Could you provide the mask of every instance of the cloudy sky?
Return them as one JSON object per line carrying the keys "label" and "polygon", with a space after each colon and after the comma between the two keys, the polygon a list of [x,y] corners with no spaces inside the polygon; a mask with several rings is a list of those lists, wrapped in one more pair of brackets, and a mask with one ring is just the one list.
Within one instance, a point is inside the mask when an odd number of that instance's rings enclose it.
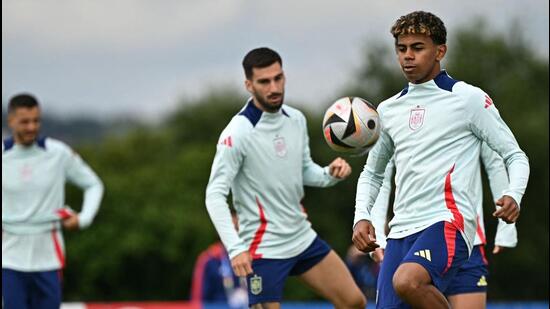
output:
{"label": "cloudy sky", "polygon": [[359,56],[366,44],[377,41],[391,45],[390,26],[396,18],[413,10],[428,10],[440,16],[446,23],[451,40],[453,30],[478,17],[484,17],[493,31],[506,31],[514,21],[520,22],[528,42],[537,49],[542,57],[548,58],[548,0],[473,0],[451,1],[432,0],[414,1],[386,0],[382,1],[352,0],[329,1],[305,0],[252,1],[238,0],[2,0],[2,105],[16,92],[27,91],[34,93],[45,104],[44,109],[59,115],[87,115],[102,118],[109,118],[127,114],[144,119],[156,119],[172,110],[180,97],[197,98],[213,87],[229,86],[242,87],[243,74],[240,63],[246,51],[259,46],[270,46],[282,54],[287,78],[287,97],[294,102],[314,102],[330,100],[350,79],[359,62]]}

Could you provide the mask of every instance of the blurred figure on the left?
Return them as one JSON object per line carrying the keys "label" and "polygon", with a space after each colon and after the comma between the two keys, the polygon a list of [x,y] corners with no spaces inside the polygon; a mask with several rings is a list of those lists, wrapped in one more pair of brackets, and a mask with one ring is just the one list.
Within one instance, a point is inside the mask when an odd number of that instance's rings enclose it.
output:
{"label": "blurred figure on the left", "polygon": [[[10,99],[8,107],[8,123],[12,136],[2,142],[2,286],[3,308],[9,309],[42,308],[60,308],[62,296],[61,279],[65,261],[64,245],[61,229],[74,230],[85,228],[91,224],[99,208],[104,189],[101,181],[91,168],[68,146],[62,142],[51,138],[39,137],[41,113],[38,101],[31,94],[19,94]],[[65,205],[65,184],[67,180],[85,190],[81,213],[74,212]]]}

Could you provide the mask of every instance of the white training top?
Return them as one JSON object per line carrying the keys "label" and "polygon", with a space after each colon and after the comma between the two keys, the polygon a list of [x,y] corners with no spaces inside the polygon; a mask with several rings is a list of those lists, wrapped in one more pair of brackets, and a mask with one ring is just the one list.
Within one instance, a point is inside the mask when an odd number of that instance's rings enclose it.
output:
{"label": "white training top", "polygon": [[[387,165],[383,184],[380,190],[374,206],[371,211],[372,223],[375,228],[377,242],[381,248],[385,248],[386,242],[385,226],[387,219],[387,214],[390,200],[391,188],[393,182],[394,164],[393,159]],[[493,150],[488,147],[484,142],[481,149],[481,160],[488,176],[494,202],[496,202],[502,196],[502,192],[508,187],[508,176],[503,161]],[[475,189],[477,218],[478,222],[474,245],[486,245],[483,210],[483,191],[480,172],[477,177],[472,180],[476,182]],[[495,245],[506,247],[515,247],[517,243],[517,232],[515,223],[508,224],[499,218],[495,240]],[[387,225],[391,227],[391,222]]]}
{"label": "white training top", "polygon": [[84,228],[90,225],[98,210],[103,193],[103,185],[97,176],[84,161],[65,144],[60,141],[49,138],[39,138],[31,147],[13,143],[13,139],[4,140],[2,147],[2,267],[20,271],[46,271],[59,269],[64,266],[64,244],[61,231],[60,219],[67,210],[65,206],[65,184],[67,180],[85,190],[82,209],[78,215],[80,228]]}
{"label": "white training top", "polygon": [[[319,187],[334,185],[339,180],[329,175],[327,167],[323,168],[312,161],[310,154],[309,143],[305,118],[300,111],[284,104],[277,113],[261,112],[250,99],[243,109],[234,117],[223,131],[219,140],[206,193],[206,206],[211,219],[219,235],[231,258],[248,250],[254,258],[271,258],[278,259],[294,257],[304,251],[315,239],[316,235],[301,204],[304,194],[304,185]],[[227,201],[230,188],[233,199],[233,205],[238,214],[239,224],[239,233],[233,226]]]}
{"label": "white training top", "polygon": [[512,197],[519,205],[528,181],[529,167],[527,156],[519,147],[512,133],[501,118],[490,97],[478,88],[451,78],[443,70],[435,79],[419,84],[409,83],[407,88],[380,104],[378,108],[382,126],[380,138],[369,154],[365,167],[358,181],[354,225],[361,220],[371,220],[371,211],[383,181],[387,163],[394,156],[396,169],[396,197],[394,205],[394,215],[389,238],[402,238],[420,231],[437,222],[443,221],[452,222],[463,235],[470,250],[473,246],[477,226],[476,213],[476,184],[473,180],[478,177],[481,144],[482,140],[504,160],[509,177],[509,184],[502,194]]}

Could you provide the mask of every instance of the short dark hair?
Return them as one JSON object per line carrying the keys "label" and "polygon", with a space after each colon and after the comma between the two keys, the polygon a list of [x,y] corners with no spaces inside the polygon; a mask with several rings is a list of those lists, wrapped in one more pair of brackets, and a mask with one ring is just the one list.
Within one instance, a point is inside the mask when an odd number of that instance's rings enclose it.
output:
{"label": "short dark hair", "polygon": [[277,62],[282,66],[282,60],[279,54],[275,51],[269,48],[265,47],[261,47],[252,50],[247,53],[242,62],[243,68],[244,69],[246,78],[250,80],[253,74],[253,68],[262,68],[267,67]]}
{"label": "short dark hair", "polygon": [[10,100],[8,106],[8,113],[14,112],[16,109],[21,108],[31,108],[38,107],[39,105],[38,100],[32,95],[27,93],[23,93],[13,96]]}
{"label": "short dark hair", "polygon": [[416,11],[400,17],[393,25],[390,32],[394,37],[396,41],[399,35],[414,34],[424,34],[430,37],[434,43],[438,44],[438,45],[446,43],[446,36],[447,34],[445,26],[441,19],[435,15],[431,13],[423,11]]}

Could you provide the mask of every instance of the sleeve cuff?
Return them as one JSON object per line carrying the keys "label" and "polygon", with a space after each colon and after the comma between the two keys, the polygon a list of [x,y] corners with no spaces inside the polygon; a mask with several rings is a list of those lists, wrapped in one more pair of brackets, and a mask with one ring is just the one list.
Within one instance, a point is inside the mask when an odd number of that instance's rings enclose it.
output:
{"label": "sleeve cuff", "polygon": [[513,198],[520,209],[521,209],[520,203],[521,204],[522,195],[518,194],[508,191],[504,191],[503,194],[509,196]]}
{"label": "sleeve cuff", "polygon": [[513,248],[517,246],[517,241],[513,242],[507,241],[495,241],[495,245],[497,246],[509,248]]}
{"label": "sleeve cuff", "polygon": [[323,169],[325,175],[329,178],[331,183],[336,183],[341,181],[344,179],[341,179],[334,177],[330,174],[330,170],[329,166],[325,166]]}
{"label": "sleeve cuff", "polygon": [[357,215],[354,221],[353,227],[352,229],[354,230],[356,225],[358,222],[363,220],[367,221],[371,221],[371,220],[370,216],[366,215],[366,216],[357,217]]}
{"label": "sleeve cuff", "polygon": [[243,246],[245,245],[239,245],[234,248],[230,250],[228,250],[228,254],[230,259],[232,259],[238,255],[244,252],[249,251]]}
{"label": "sleeve cuff", "polygon": [[85,229],[89,227],[91,225],[92,221],[79,214],[78,217],[79,228],[81,229]]}

